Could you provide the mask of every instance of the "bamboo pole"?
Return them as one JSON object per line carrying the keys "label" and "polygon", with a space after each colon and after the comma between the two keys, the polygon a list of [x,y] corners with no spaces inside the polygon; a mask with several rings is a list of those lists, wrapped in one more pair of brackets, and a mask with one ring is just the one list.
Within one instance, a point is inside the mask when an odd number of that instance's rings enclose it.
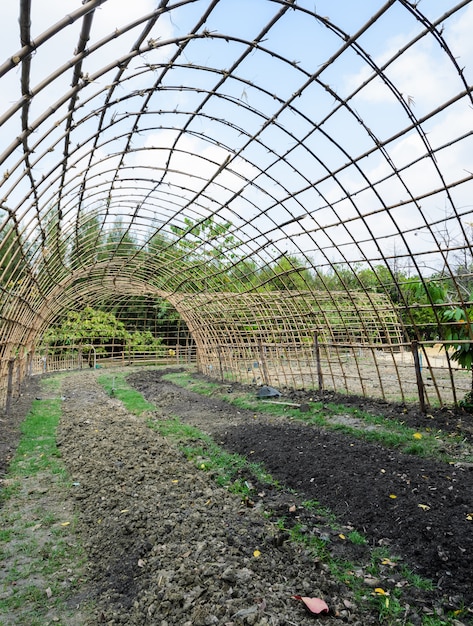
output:
{"label": "bamboo pole", "polygon": [[10,358],[8,362],[7,387],[6,399],[5,408],[5,413],[8,417],[10,413],[12,398],[13,390],[13,374],[14,370],[15,358]]}
{"label": "bamboo pole", "polygon": [[419,355],[419,346],[418,341],[412,341],[411,346],[412,352],[414,359],[414,363],[416,376],[416,380],[418,392],[419,397],[420,409],[422,413],[426,413],[425,392],[424,385],[422,377],[421,365]]}
{"label": "bamboo pole", "polygon": [[318,390],[322,392],[323,390],[323,375],[321,363],[320,350],[318,335],[318,331],[314,331],[314,355],[316,363],[317,378],[318,384]]}

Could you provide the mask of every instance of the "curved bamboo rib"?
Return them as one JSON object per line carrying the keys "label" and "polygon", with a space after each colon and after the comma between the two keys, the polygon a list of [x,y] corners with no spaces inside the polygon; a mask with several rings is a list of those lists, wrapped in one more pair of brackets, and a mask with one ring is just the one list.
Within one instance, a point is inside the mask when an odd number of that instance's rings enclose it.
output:
{"label": "curved bamboo rib", "polygon": [[127,331],[141,330],[140,340],[93,337],[102,364],[146,359],[196,360],[199,368],[211,376],[250,383],[327,389],[406,402],[456,404],[471,388],[471,376],[447,345],[452,334],[467,353],[470,345],[473,280],[472,238],[473,135],[471,118],[473,55],[467,39],[473,16],[472,0],[425,4],[403,0],[379,2],[373,11],[349,2],[270,0],[252,3],[223,0],[162,0],[118,7],[109,0],[78,1],[65,16],[59,5],[43,14],[40,0],[20,0],[16,13],[9,7],[1,24],[8,56],[0,65],[0,205],[0,406],[8,409],[25,376],[52,367],[68,367],[81,351],[72,335],[63,349],[52,337],[67,315],[90,307],[114,314]]}

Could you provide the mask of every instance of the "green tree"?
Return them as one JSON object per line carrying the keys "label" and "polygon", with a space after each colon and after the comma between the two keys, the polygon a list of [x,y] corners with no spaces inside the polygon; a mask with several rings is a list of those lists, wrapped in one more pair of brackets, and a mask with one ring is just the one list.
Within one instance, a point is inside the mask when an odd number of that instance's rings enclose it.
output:
{"label": "green tree", "polygon": [[104,240],[104,235],[102,231],[102,224],[98,216],[88,214],[84,214],[77,225],[69,254],[69,263],[72,269],[76,269],[89,266],[99,259],[99,251],[102,247],[102,243]]}
{"label": "green tree", "polygon": [[258,265],[253,261],[249,259],[240,259],[237,263],[228,268],[227,275],[233,291],[244,291],[247,289],[251,289],[257,286],[260,281],[260,271]]}
{"label": "green tree", "polygon": [[400,299],[402,303],[399,308],[401,318],[407,333],[411,339],[424,340],[435,340],[439,335],[439,325],[441,318],[440,305],[446,302],[448,292],[446,282],[437,280],[423,281],[416,277],[412,277],[399,284]]}
{"label": "green tree", "polygon": [[93,346],[99,355],[112,355],[116,352],[121,353],[126,352],[130,354],[137,351],[143,351],[145,347],[149,349],[157,349],[161,344],[161,340],[154,337],[150,331],[128,331],[124,323],[116,318],[113,313],[91,308],[86,306],[82,311],[69,311],[59,324],[48,329],[43,337],[42,343],[49,346],[51,353],[65,346],[84,348]]}
{"label": "green tree", "polygon": [[[442,337],[446,342],[442,347],[447,351],[453,347],[453,352],[449,354],[450,359],[458,363],[461,368],[468,370],[472,372],[471,385],[471,389],[459,404],[470,410],[473,410],[473,307],[470,305],[462,307],[453,305],[442,310]],[[469,302],[472,302],[473,294],[469,296]]]}
{"label": "green tree", "polygon": [[51,206],[42,214],[42,222],[37,232],[36,245],[34,249],[34,255],[36,259],[35,269],[37,271],[38,283],[56,284],[67,274],[68,270],[66,259],[67,257],[67,244],[62,229],[61,216],[56,206]]}
{"label": "green tree", "polygon": [[208,261],[219,266],[226,266],[231,263],[235,262],[238,256],[236,250],[238,243],[236,237],[229,232],[232,226],[231,222],[217,222],[213,216],[211,216],[203,220],[197,221],[193,221],[188,218],[184,218],[184,227],[179,227],[175,225],[171,225],[171,230],[177,238],[176,244],[178,248],[184,250],[188,253],[195,253],[199,259],[203,257]]}
{"label": "green tree", "polygon": [[131,256],[137,252],[138,248],[135,240],[131,234],[130,229],[124,226],[122,217],[117,217],[112,227],[107,234],[105,240],[104,251],[101,255],[101,258],[108,258],[118,256],[122,257]]}
{"label": "green tree", "polygon": [[174,236],[172,247],[177,256],[173,259],[174,269],[174,281],[170,281],[174,289],[199,292],[204,291],[223,291],[232,289],[231,281],[227,272],[239,259],[239,240],[229,232],[233,224],[229,222],[219,222],[212,216],[205,219],[194,221],[188,218],[184,218],[184,226],[171,225],[170,229]]}
{"label": "green tree", "polygon": [[0,286],[10,289],[13,287],[18,286],[18,282],[23,280],[25,276],[27,267],[26,266],[21,237],[13,225],[9,226],[5,224],[4,228],[0,229]]}
{"label": "green tree", "polygon": [[314,282],[310,270],[306,268],[302,262],[294,255],[285,254],[280,256],[278,260],[260,272],[260,277],[261,282],[265,282],[271,290],[291,290],[304,291],[310,289]]}

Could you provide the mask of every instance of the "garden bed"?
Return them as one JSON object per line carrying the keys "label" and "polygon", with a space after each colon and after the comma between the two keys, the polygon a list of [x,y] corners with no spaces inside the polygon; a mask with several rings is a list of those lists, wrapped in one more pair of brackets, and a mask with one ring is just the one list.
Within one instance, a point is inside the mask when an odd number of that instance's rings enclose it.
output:
{"label": "garden bed", "polygon": [[[327,602],[331,614],[319,617],[321,623],[366,626],[385,623],[383,615],[389,615],[390,623],[419,624],[429,616],[440,624],[470,624],[473,582],[470,557],[473,552],[473,470],[465,461],[449,464],[402,453],[368,441],[287,419],[242,410],[215,396],[205,397],[162,380],[163,370],[133,370],[127,380],[157,407],[140,418],[128,412],[119,400],[106,394],[96,381],[98,372],[83,372],[64,377],[62,415],[57,442],[71,479],[70,497],[77,515],[76,532],[87,553],[88,575],[83,588],[70,601],[71,607],[92,599],[95,607],[88,623],[174,626],[255,624],[276,626],[315,623],[294,595],[320,597]],[[280,485],[279,489],[240,470],[239,480],[248,483],[248,497],[242,497],[215,483],[218,473],[210,468],[204,450],[200,459],[188,460],[178,445],[149,428],[173,417],[208,434],[225,449],[262,463]],[[415,423],[418,430],[437,428],[449,453],[449,437],[461,433],[467,447],[472,440],[468,416],[443,411],[433,416],[421,416],[384,404],[372,405],[363,398],[362,410],[376,409]],[[331,566],[307,547],[313,538],[325,541]],[[413,575],[433,580],[433,589],[424,589],[414,583]],[[343,561],[353,564],[337,576],[332,566]],[[25,392],[22,403],[14,405],[17,420],[28,404]],[[299,391],[285,400],[300,403],[310,399]],[[357,535],[366,537],[366,543],[349,540]],[[288,541],[296,528],[299,541]]]}

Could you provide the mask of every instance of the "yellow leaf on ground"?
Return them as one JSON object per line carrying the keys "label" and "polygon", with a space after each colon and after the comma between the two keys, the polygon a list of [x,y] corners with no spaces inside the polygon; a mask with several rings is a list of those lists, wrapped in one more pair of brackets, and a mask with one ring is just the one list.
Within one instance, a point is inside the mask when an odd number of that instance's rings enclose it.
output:
{"label": "yellow leaf on ground", "polygon": [[378,595],[385,595],[388,593],[382,588],[378,587],[374,589],[374,593]]}

